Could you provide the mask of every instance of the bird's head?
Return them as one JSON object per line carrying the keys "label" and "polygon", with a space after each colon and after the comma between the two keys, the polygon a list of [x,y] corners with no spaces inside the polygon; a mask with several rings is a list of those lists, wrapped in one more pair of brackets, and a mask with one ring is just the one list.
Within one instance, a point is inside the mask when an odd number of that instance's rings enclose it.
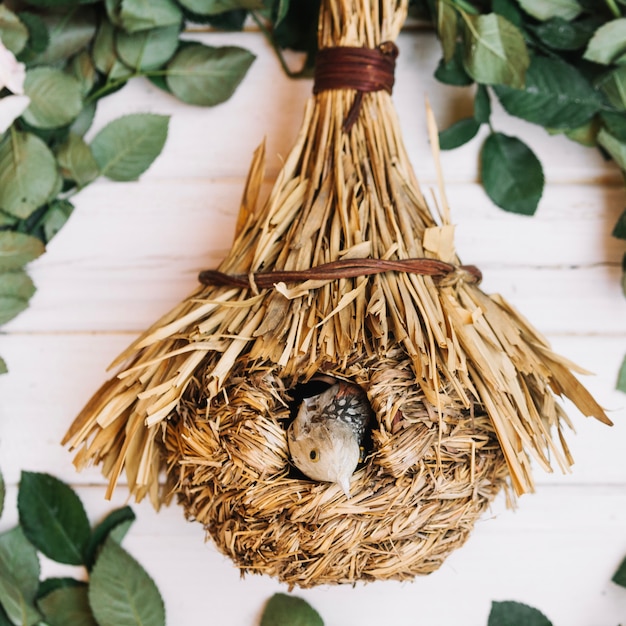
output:
{"label": "bird's head", "polygon": [[322,423],[309,423],[303,424],[296,419],[289,428],[287,437],[289,449],[292,459],[297,468],[310,478],[314,480],[337,483],[342,489],[348,498],[350,497],[350,479],[356,468],[360,457],[360,450],[359,445],[349,427],[338,421],[333,421]]}

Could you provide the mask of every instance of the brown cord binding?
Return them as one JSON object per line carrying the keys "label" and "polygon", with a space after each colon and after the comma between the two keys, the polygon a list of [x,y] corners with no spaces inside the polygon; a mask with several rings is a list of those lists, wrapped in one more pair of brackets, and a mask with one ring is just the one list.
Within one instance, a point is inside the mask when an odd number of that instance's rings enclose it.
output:
{"label": "brown cord binding", "polygon": [[479,269],[472,265],[466,265],[458,266],[435,259],[421,258],[414,258],[399,260],[389,260],[365,258],[363,259],[344,259],[324,264],[304,270],[279,270],[255,273],[250,275],[242,274],[231,275],[215,270],[205,270],[199,273],[199,280],[201,284],[215,286],[227,286],[247,288],[257,287],[261,289],[270,287],[279,282],[301,282],[307,280],[330,280],[371,275],[389,271],[406,272],[432,276],[438,278],[446,278],[460,271],[463,278],[466,282],[477,284],[481,281],[482,275]]}
{"label": "brown cord binding", "polygon": [[343,130],[348,133],[358,117],[364,93],[385,90],[391,95],[394,83],[395,61],[398,55],[398,47],[392,42],[384,42],[374,49],[351,47],[330,47],[319,50],[316,59],[313,93],[317,94],[325,90],[348,89],[355,89],[357,93],[351,108],[343,124]]}

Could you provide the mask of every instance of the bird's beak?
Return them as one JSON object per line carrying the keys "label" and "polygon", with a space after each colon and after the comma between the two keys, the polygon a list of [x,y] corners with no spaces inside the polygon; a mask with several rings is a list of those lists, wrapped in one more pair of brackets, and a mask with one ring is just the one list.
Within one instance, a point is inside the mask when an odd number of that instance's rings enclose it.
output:
{"label": "bird's beak", "polygon": [[348,499],[350,499],[350,476],[346,476],[339,479],[338,483],[342,489]]}

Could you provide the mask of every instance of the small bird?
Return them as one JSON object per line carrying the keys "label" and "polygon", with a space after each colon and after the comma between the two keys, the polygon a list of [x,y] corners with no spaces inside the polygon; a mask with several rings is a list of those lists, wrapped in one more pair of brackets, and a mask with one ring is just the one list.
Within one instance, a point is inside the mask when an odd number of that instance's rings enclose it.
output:
{"label": "small bird", "polygon": [[350,497],[350,479],[360,460],[365,433],[373,414],[365,392],[357,385],[341,381],[331,386],[323,392],[303,400],[296,417],[289,427],[287,435],[289,449],[294,465],[311,479],[338,483],[348,498]]}

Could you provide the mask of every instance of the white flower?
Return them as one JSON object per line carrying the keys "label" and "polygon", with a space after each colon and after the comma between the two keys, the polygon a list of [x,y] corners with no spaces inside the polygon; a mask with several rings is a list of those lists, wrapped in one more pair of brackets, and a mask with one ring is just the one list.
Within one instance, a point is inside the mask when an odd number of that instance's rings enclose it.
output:
{"label": "white flower", "polygon": [[6,48],[0,40],[0,89],[5,87],[15,94],[23,94],[23,88],[25,77],[25,65],[17,61],[13,53]]}
{"label": "white flower", "polygon": [[20,116],[25,109],[30,105],[30,97],[23,95],[11,95],[0,98],[0,135],[4,133],[11,125],[16,118]]}
{"label": "white flower", "polygon": [[0,135],[4,133],[11,125],[16,118],[20,116],[25,109],[30,105],[30,99],[24,94],[25,67],[23,63],[18,62],[12,52],[7,49],[0,40],[0,90],[6,87],[8,90],[17,95],[11,95],[0,98]]}

